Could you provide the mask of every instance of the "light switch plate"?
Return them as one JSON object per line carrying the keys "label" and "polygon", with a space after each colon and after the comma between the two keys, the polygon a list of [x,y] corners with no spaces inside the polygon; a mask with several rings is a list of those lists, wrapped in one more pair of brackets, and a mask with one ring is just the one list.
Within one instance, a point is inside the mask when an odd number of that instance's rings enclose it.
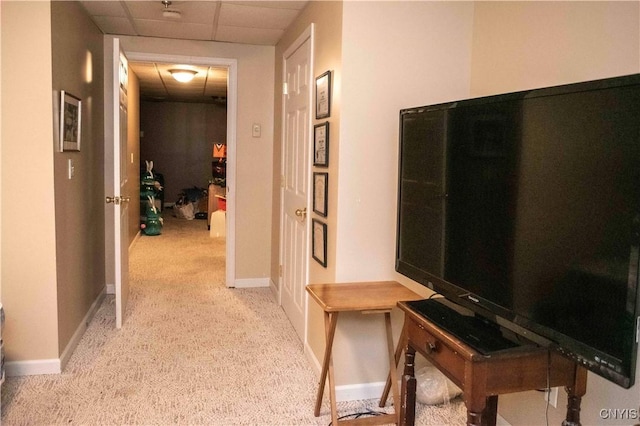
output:
{"label": "light switch plate", "polygon": [[75,167],[72,159],[68,159],[68,179],[71,180],[75,175]]}
{"label": "light switch plate", "polygon": [[252,127],[252,135],[254,138],[258,138],[261,137],[261,128],[260,124],[254,123]]}

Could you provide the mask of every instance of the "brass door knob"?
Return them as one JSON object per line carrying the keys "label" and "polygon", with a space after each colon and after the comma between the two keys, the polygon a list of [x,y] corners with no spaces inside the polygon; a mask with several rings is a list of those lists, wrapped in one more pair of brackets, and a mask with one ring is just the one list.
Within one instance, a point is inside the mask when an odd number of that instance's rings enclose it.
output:
{"label": "brass door knob", "polygon": [[296,209],[295,211],[295,215],[303,219],[306,217],[307,211],[306,207],[302,209]]}

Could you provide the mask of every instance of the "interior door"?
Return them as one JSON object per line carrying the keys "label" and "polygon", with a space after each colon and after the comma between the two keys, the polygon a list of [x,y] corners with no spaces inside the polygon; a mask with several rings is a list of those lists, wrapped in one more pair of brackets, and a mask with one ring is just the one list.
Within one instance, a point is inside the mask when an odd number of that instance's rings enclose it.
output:
{"label": "interior door", "polygon": [[308,281],[309,223],[307,208],[309,204],[310,158],[312,68],[311,63],[311,38],[309,33],[306,38],[296,43],[285,53],[283,68],[285,87],[283,98],[283,129],[282,182],[282,220],[281,261],[282,268],[281,283],[281,305],[302,341],[305,339],[306,308],[306,296],[305,287]]}
{"label": "interior door", "polygon": [[121,329],[129,293],[128,272],[128,260],[129,260],[127,231],[128,227],[128,213],[129,197],[125,194],[128,180],[127,171],[127,115],[128,61],[120,46],[119,39],[115,38],[113,46],[112,69],[112,97],[113,141],[112,150],[105,150],[106,157],[112,153],[112,158],[107,158],[107,163],[111,162],[113,169],[113,195],[107,196],[106,202],[114,205],[113,245],[115,301],[116,311],[116,327]]}

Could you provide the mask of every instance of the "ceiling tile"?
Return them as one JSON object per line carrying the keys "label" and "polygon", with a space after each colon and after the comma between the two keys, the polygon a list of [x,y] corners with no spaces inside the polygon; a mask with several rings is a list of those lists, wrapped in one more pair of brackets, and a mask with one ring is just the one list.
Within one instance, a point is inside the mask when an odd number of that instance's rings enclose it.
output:
{"label": "ceiling tile", "polygon": [[[180,39],[205,40],[273,46],[279,41],[285,31],[304,7],[308,4],[307,0],[290,1],[286,0],[269,1],[265,0],[236,1],[218,0],[186,1],[173,1],[169,8],[181,11],[181,18],[177,20],[163,17],[161,12],[165,9],[160,0],[112,0],[108,1],[80,1],[96,25],[106,34],[141,36]],[[131,63],[132,69],[140,81],[141,95],[142,99],[156,99],[163,98],[167,100],[189,102],[219,102],[227,96],[227,70],[199,66],[201,73],[188,85],[178,83],[168,74],[168,69],[175,68],[178,64]],[[167,95],[167,88],[174,93]]]}
{"label": "ceiling tile", "polygon": [[93,17],[94,21],[102,31],[106,34],[129,35],[137,35],[136,31],[127,18],[121,17],[96,16]]}
{"label": "ceiling tile", "polygon": [[216,11],[219,1],[173,1],[168,10],[178,10],[181,14],[181,18],[177,19],[163,17],[163,12],[165,8],[161,1],[127,1],[126,5],[134,19],[155,20],[168,22],[189,23],[196,23],[212,25],[214,21]]}
{"label": "ceiling tile", "polygon": [[173,22],[152,20],[134,20],[136,28],[141,36],[168,38],[180,39],[203,40],[210,40],[212,31],[211,26],[200,24],[194,24]]}
{"label": "ceiling tile", "polygon": [[221,3],[226,4],[240,5],[251,6],[256,6],[258,2],[260,7],[276,8],[287,9],[294,9],[299,11],[307,5],[308,1],[291,1],[287,0],[275,1],[258,1],[254,0],[244,1],[226,1],[226,0]]}
{"label": "ceiling tile", "polygon": [[261,45],[275,45],[282,36],[284,32],[283,30],[271,29],[246,28],[226,26],[219,26],[216,35],[216,40],[223,41]]}
{"label": "ceiling tile", "polygon": [[284,30],[300,11],[293,9],[281,9],[256,6],[262,2],[254,2],[252,6],[223,3],[220,11],[219,26],[225,26],[278,29]]}
{"label": "ceiling tile", "polygon": [[90,15],[99,16],[126,17],[126,13],[121,3],[117,1],[81,1],[81,3],[85,8]]}

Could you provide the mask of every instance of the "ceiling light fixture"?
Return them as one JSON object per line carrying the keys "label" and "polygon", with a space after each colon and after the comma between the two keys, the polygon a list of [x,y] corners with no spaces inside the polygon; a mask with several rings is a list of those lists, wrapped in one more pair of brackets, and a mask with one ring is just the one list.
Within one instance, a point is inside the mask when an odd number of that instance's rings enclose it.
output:
{"label": "ceiling light fixture", "polygon": [[189,82],[194,78],[197,73],[197,71],[186,69],[173,69],[169,70],[169,72],[173,77],[175,79],[180,82],[184,83]]}
{"label": "ceiling light fixture", "polygon": [[167,18],[176,19],[180,19],[181,17],[181,13],[179,10],[175,9],[169,9],[170,5],[171,7],[172,1],[168,0],[162,0],[161,4],[163,4],[165,8],[163,11],[163,17]]}

